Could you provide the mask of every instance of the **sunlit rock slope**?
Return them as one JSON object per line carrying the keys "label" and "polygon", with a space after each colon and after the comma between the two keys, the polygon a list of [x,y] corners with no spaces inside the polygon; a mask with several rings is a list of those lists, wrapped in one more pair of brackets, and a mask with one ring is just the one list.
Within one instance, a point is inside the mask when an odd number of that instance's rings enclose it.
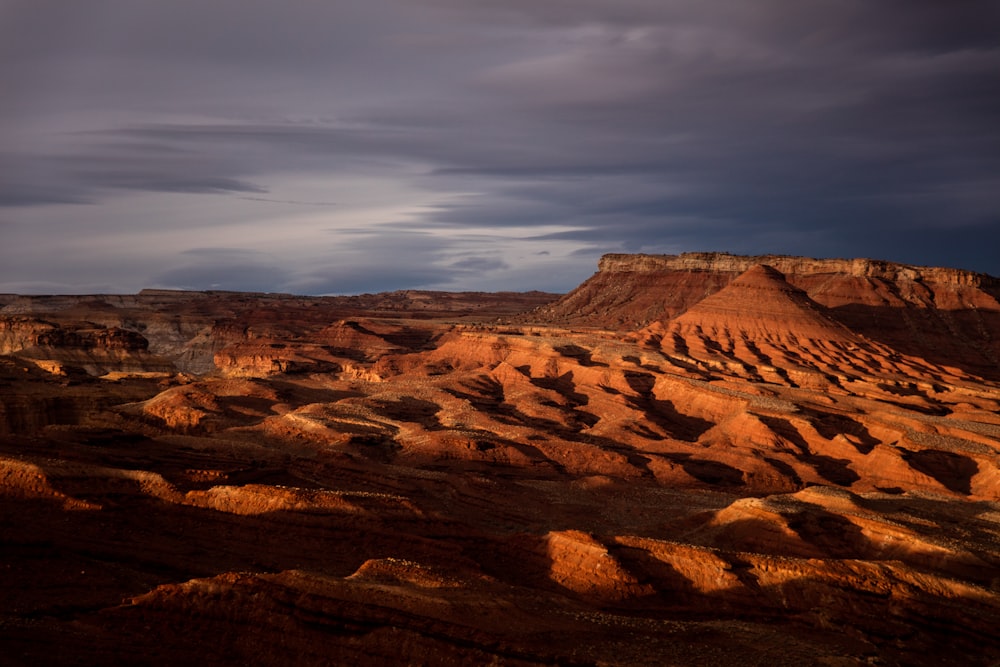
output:
{"label": "sunlit rock slope", "polygon": [[153,292],[121,297],[0,297],[0,527],[5,552],[0,587],[0,645],[9,664],[329,664],[832,665],[995,664],[1000,657],[1000,382],[997,282],[989,276],[871,261],[696,254],[675,257],[607,256],[596,275],[569,295],[400,293],[319,299],[277,295]]}

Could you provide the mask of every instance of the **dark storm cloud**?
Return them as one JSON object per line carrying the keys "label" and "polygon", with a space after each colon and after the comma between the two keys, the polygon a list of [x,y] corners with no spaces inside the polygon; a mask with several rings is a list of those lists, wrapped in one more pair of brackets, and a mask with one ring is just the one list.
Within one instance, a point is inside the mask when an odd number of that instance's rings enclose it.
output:
{"label": "dark storm cloud", "polygon": [[[479,0],[374,0],[366,3],[244,0],[178,1],[96,0],[84,3],[0,2],[0,82],[7,102],[0,109],[0,204],[12,212],[82,203],[97,207],[142,194],[224,195],[273,204],[274,229],[303,229],[303,204],[337,204],[339,223],[314,227],[335,230],[336,244],[323,236],[275,251],[274,258],[173,254],[153,276],[190,285],[241,284],[258,289],[269,279],[281,291],[348,292],[418,286],[453,286],[484,271],[499,282],[533,271],[542,290],[554,274],[586,277],[594,268],[580,263],[604,250],[671,252],[695,249],[877,257],[917,263],[956,265],[1000,274],[1000,259],[987,249],[1000,229],[1000,5],[990,0],[820,0],[804,3],[787,0]],[[171,222],[145,213],[136,199],[134,217],[100,221],[105,232]],[[222,215],[204,196],[202,228],[235,229],[234,214]],[[250,248],[274,247],[280,238],[259,224],[240,238]],[[53,207],[50,220],[35,214],[38,230],[71,228]],[[567,268],[548,272],[523,259],[541,252]],[[404,213],[406,193],[421,193]],[[327,267],[310,252],[333,257]],[[358,187],[336,185],[364,176]]]}
{"label": "dark storm cloud", "polygon": [[[501,179],[563,176],[561,183],[536,194],[537,211],[561,210],[558,203],[577,203],[584,229],[557,236],[590,240],[624,238],[624,247],[662,242],[691,247],[722,247],[739,250],[881,255],[900,260],[934,262],[940,246],[924,243],[925,235],[966,237],[962,228],[988,229],[1000,223],[1000,185],[994,175],[1000,165],[1000,135],[992,119],[1000,117],[1000,88],[994,85],[1000,56],[987,25],[997,27],[995,5],[969,2],[952,5],[917,3],[909,7],[839,2],[797,11],[791,3],[742,3],[756,12],[747,30],[710,9],[665,2],[659,8],[639,3],[525,4],[519,9],[528,17],[568,26],[604,21],[639,30],[633,51],[619,48],[620,31],[566,59],[540,59],[531,66],[509,69],[497,81],[541,118],[561,121],[548,145],[559,145],[560,130],[575,129],[579,149],[562,150],[550,157],[572,157],[570,169],[556,164],[486,165],[479,173]],[[621,173],[634,183],[661,184],[662,196],[638,193],[632,199],[618,197]],[[996,271],[998,263],[975,252],[974,243],[968,252],[978,268]],[[437,219],[467,219],[467,212],[455,206]],[[511,201],[497,201],[493,208],[502,217]],[[616,94],[602,97],[593,87],[603,84]],[[491,3],[509,12],[517,3]],[[699,230],[677,219],[698,221]],[[618,74],[632,80],[624,87]],[[516,206],[520,219],[527,207]]]}

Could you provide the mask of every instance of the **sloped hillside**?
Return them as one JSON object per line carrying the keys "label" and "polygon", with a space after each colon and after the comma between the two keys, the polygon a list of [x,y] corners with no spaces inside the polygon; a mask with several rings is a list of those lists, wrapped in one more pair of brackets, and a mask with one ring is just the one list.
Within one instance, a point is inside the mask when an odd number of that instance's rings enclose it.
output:
{"label": "sloped hillside", "polygon": [[1000,376],[992,355],[996,287],[987,276],[874,262],[694,255],[677,258],[609,256],[593,279],[549,306],[540,294],[472,298],[424,293],[366,296],[357,302],[262,295],[156,293],[137,298],[17,298],[0,335],[0,513],[5,569],[0,577],[0,647],[6,664],[151,664],[848,665],[992,665],[1000,655]]}
{"label": "sloped hillside", "polygon": [[829,308],[831,316],[857,333],[886,344],[905,354],[920,356],[936,362],[956,364],[972,372],[996,378],[1000,355],[1000,278],[955,269],[920,267],[867,259],[816,259],[773,255],[748,257],[716,253],[689,253],[678,255],[605,255],[596,274],[560,300],[531,312],[530,319],[554,325],[600,327],[615,330],[637,328],[679,315],[709,295],[721,289],[754,265],[767,265],[782,273],[789,284],[802,290],[814,301]]}

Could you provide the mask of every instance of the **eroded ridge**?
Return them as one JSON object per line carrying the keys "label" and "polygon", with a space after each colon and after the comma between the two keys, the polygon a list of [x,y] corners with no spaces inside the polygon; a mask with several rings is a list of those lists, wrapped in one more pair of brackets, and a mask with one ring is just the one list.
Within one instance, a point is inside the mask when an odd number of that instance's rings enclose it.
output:
{"label": "eroded ridge", "polygon": [[789,284],[804,291],[814,302],[829,309],[829,316],[867,339],[885,344],[898,352],[937,363],[957,366],[971,373],[1000,381],[997,371],[1000,360],[1000,278],[956,269],[914,266],[868,259],[817,259],[776,255],[749,257],[718,253],[687,253],[679,255],[605,255],[595,275],[564,297],[531,313],[530,320],[565,326],[596,326],[615,330],[638,328],[676,317],[757,265],[767,265],[781,273]]}
{"label": "eroded ridge", "polygon": [[[11,664],[142,662],[220,664],[773,664],[991,664],[1000,658],[995,629],[1000,613],[1000,389],[985,357],[971,365],[963,339],[929,359],[856,327],[829,298],[863,301],[874,283],[845,296],[851,280],[933,282],[924,310],[944,313],[944,279],[929,270],[907,279],[901,268],[862,262],[847,272],[821,260],[692,256],[679,263],[613,257],[602,263],[600,280],[622,280],[605,304],[636,288],[635,273],[661,270],[680,291],[655,297],[685,307],[631,324],[555,324],[549,315],[581,295],[460,296],[408,292],[329,301],[274,295],[148,293],[134,297],[9,298],[0,340],[0,533],[5,541],[0,643]],[[956,280],[956,294],[988,294],[989,280]],[[809,288],[806,276],[824,275],[826,288]]]}

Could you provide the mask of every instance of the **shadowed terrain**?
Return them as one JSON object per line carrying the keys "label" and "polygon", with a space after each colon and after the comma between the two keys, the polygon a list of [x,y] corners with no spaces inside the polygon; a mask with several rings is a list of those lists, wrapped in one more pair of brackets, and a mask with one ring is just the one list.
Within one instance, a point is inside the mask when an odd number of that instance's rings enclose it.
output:
{"label": "shadowed terrain", "polygon": [[1000,364],[1000,288],[991,276],[881,262],[694,254],[677,256],[606,256],[598,273],[570,294],[443,294],[416,292],[325,298],[256,294],[149,291],[130,296],[0,297],[0,646],[9,664],[329,664],[832,665],[993,664],[1000,659]]}

